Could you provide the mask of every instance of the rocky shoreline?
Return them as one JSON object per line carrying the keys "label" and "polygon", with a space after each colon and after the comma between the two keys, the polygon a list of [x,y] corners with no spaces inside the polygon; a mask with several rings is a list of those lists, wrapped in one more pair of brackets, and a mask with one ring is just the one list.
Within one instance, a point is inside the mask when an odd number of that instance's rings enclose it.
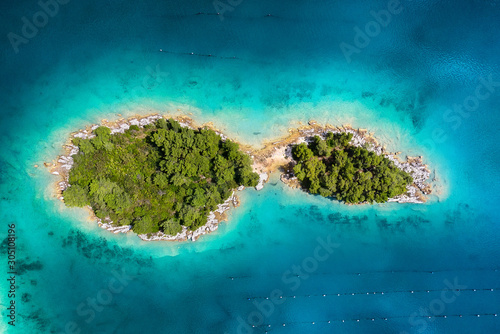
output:
{"label": "rocky shoreline", "polygon": [[[310,120],[309,125],[289,130],[290,134],[282,139],[268,143],[262,149],[256,150],[240,144],[240,148],[250,154],[254,161],[253,168],[259,175],[259,182],[255,189],[260,191],[269,178],[269,174],[277,170],[281,171],[280,179],[286,184],[292,187],[301,187],[293,173],[293,160],[291,152],[292,145],[310,141],[315,134],[325,139],[328,132],[346,132],[354,134],[351,143],[356,146],[363,146],[379,155],[382,154],[394,162],[397,167],[409,173],[414,178],[414,183],[408,186],[405,194],[389,199],[389,202],[408,203],[425,203],[425,195],[431,194],[431,186],[426,183],[431,173],[422,161],[422,157],[415,158],[407,157],[406,161],[401,161],[396,154],[386,152],[384,147],[380,146],[367,130],[360,129],[356,130],[349,126],[336,127],[331,125],[321,126]],[[197,240],[200,236],[217,230],[219,222],[227,220],[227,212],[231,206],[236,207],[240,204],[235,192],[245,189],[241,186],[233,191],[232,196],[210,213],[206,224],[194,231],[189,231],[186,226],[175,236],[167,235],[162,232],[138,235],[143,241],[174,241]],[[59,199],[64,201],[63,192],[69,185],[69,172],[73,164],[72,156],[78,153],[79,148],[72,144],[71,138],[91,138],[95,136],[91,133],[100,125],[92,125],[83,130],[73,132],[64,147],[66,153],[58,157],[55,163],[44,163],[45,167],[50,168],[51,173],[60,176],[61,180],[57,182],[56,192]],[[222,132],[216,129],[209,123],[198,126],[191,118],[183,116],[171,117],[152,114],[153,115],[131,117],[127,119],[121,118],[114,122],[102,121],[102,125],[111,129],[111,133],[122,133],[134,125],[141,127],[154,122],[162,118],[172,118],[178,121],[181,126],[196,129],[203,127],[207,127],[219,134],[223,140],[228,139]],[[126,233],[131,231],[132,226],[128,225],[124,226],[116,225],[110,219],[101,220],[94,215],[91,207],[87,207],[100,227],[114,233]]]}
{"label": "rocky shoreline", "polygon": [[[196,241],[201,236],[205,234],[210,233],[218,229],[218,226],[221,221],[227,220],[227,216],[226,212],[231,208],[231,206],[235,207],[239,206],[239,201],[233,190],[232,196],[223,203],[218,205],[217,209],[209,213],[206,224],[203,226],[193,231],[189,231],[187,227],[184,226],[181,232],[174,236],[164,234],[162,231],[148,235],[146,234],[139,234],[138,236],[145,241],[159,241],[163,240],[170,241],[183,241],[187,240]],[[243,185],[237,190],[244,190]]]}

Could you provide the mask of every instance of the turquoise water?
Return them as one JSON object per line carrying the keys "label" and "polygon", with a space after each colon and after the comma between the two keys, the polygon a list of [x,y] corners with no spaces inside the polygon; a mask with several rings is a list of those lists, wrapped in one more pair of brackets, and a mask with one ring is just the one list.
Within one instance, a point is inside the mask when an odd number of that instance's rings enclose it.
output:
{"label": "turquoise water", "polygon": [[[71,2],[60,6],[58,13],[16,53],[6,37],[1,39],[1,213],[4,224],[0,236],[4,241],[10,223],[16,223],[18,269],[16,295],[16,328],[7,325],[7,272],[1,279],[2,331],[11,333],[71,333],[74,327],[82,333],[281,333],[499,333],[500,319],[491,314],[500,312],[499,175],[498,137],[500,86],[468,113],[450,114],[446,110],[474,95],[482,77],[500,81],[498,32],[500,8],[497,2],[401,1],[403,10],[347,63],[338,44],[354,44],[354,26],[363,27],[373,19],[369,13],[387,8],[387,1],[289,2],[243,1],[219,19],[211,1],[188,1],[180,2]],[[275,175],[260,193],[250,188],[241,193],[242,204],[216,232],[193,243],[144,243],[133,235],[114,235],[97,227],[84,210],[68,209],[52,195],[56,177],[32,165],[54,160],[71,131],[102,120],[153,112],[170,115],[191,114],[199,123],[211,121],[230,136],[256,146],[286,134],[289,128],[312,119],[322,123],[368,128],[388,149],[410,155],[423,155],[438,180],[434,194],[425,205],[390,204],[354,207],[346,206],[284,187]],[[10,32],[21,34],[23,16],[30,18],[41,8],[34,0],[2,3],[0,26],[5,37]],[[331,252],[321,252],[323,261],[313,260],[316,248],[331,239]],[[270,307],[274,288],[281,297]],[[303,273],[298,278],[291,273],[295,264]],[[441,292],[450,285],[463,291]],[[87,305],[98,299],[94,311]]]}

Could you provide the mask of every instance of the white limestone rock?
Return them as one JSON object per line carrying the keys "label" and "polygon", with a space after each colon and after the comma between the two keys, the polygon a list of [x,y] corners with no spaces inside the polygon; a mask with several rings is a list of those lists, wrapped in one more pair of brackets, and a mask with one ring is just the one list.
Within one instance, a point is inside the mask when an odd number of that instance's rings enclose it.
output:
{"label": "white limestone rock", "polygon": [[257,185],[256,187],[255,185],[255,189],[259,191],[259,190],[263,189],[264,185],[268,178],[268,174],[266,173],[263,173],[259,174],[259,181]]}

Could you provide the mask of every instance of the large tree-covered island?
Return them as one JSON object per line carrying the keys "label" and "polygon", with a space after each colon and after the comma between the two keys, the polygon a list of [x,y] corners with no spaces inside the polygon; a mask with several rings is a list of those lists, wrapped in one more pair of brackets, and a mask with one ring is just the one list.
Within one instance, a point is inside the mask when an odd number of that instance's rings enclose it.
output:
{"label": "large tree-covered island", "polygon": [[155,233],[161,231],[168,235],[175,235],[181,231],[183,225],[190,230],[195,230],[206,223],[208,215],[231,196],[233,189],[242,186],[256,186],[260,177],[252,170],[250,157],[239,150],[239,145],[229,140],[223,140],[215,131],[208,129],[195,130],[182,126],[175,120],[160,119],[153,124],[149,124],[143,127],[132,125],[124,132],[111,134],[110,128],[102,126],[95,129],[92,138],[73,138],[73,144],[79,148],[79,152],[73,156],[74,163],[69,173],[69,185],[63,193],[65,203],[69,206],[90,206],[96,216],[102,220],[111,220],[116,225],[131,225],[134,232],[141,234]]}

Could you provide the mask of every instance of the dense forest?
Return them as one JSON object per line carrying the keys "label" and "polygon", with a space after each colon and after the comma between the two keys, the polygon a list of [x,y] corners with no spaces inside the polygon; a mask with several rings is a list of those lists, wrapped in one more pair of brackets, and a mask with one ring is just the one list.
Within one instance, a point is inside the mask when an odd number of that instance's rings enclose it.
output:
{"label": "dense forest", "polygon": [[133,125],[123,133],[112,134],[108,127],[100,127],[94,130],[95,137],[89,139],[73,138],[73,143],[79,147],[79,153],[73,156],[74,163],[69,175],[69,186],[63,193],[65,203],[69,206],[83,207],[90,204],[96,216],[102,219],[108,217],[118,225],[132,225],[134,232],[141,234],[162,231],[167,234],[174,235],[182,230],[183,225],[193,230],[205,224],[209,213],[231,196],[232,190],[240,185],[249,186],[257,185],[259,177],[252,170],[250,157],[239,150],[239,145],[229,140],[223,141],[217,133],[208,129],[193,130],[182,126],[176,121],[161,119],[154,124],[149,124],[143,128]]}
{"label": "dense forest", "polygon": [[413,183],[412,177],[407,173],[397,168],[391,160],[361,147],[350,145],[352,134],[348,133],[328,133],[325,141],[318,136],[313,137],[309,144],[301,143],[292,147],[292,155],[297,163],[293,169],[295,175],[303,187],[313,194],[319,194],[325,197],[334,197],[339,200],[347,203],[376,202],[386,202],[389,198],[406,193],[406,186]]}

